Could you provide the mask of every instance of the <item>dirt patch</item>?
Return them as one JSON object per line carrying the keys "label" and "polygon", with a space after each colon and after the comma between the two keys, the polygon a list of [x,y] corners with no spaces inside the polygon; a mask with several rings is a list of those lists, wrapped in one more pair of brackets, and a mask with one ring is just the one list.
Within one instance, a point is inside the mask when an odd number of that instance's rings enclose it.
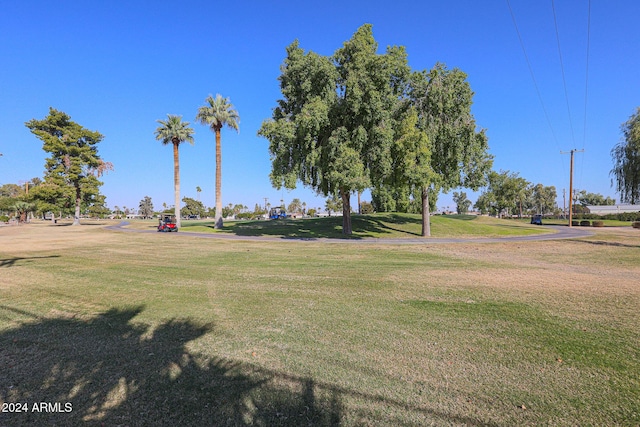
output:
{"label": "dirt patch", "polygon": [[[114,236],[102,229],[106,226],[115,224],[114,222],[100,221],[87,222],[79,226],[72,226],[68,223],[52,224],[48,221],[38,221],[27,224],[0,227],[0,236],[3,242],[2,253],[9,251],[13,254],[17,254],[73,248],[95,243],[107,243],[114,240]],[[104,231],[97,235],[96,231]]]}

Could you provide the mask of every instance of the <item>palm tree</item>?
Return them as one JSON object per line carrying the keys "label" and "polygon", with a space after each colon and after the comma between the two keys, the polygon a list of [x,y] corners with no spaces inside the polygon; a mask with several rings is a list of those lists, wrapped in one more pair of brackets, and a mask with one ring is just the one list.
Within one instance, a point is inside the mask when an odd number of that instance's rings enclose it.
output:
{"label": "palm tree", "polygon": [[211,95],[205,100],[206,105],[199,108],[197,113],[196,120],[201,124],[209,126],[211,130],[215,133],[216,145],[216,178],[215,193],[216,199],[215,222],[215,228],[219,229],[223,227],[222,210],[221,187],[221,130],[224,125],[239,132],[239,115],[230,102],[228,98],[224,98],[218,93],[214,99]]}
{"label": "palm tree", "polygon": [[197,195],[198,197],[198,201],[200,201],[200,194],[202,190],[201,189],[199,186],[196,186]]}
{"label": "palm tree", "polygon": [[169,114],[166,121],[156,120],[161,126],[155,130],[156,140],[162,141],[163,145],[173,144],[174,170],[174,194],[175,198],[174,213],[176,220],[176,226],[180,229],[180,191],[179,168],[179,159],[178,148],[181,143],[186,141],[193,145],[194,141],[193,136],[194,130],[188,126],[190,122],[183,122],[181,116],[173,115]]}
{"label": "palm tree", "polygon": [[34,204],[19,200],[11,207],[15,210],[17,215],[19,219],[19,223],[27,222],[28,213],[33,211],[35,207]]}

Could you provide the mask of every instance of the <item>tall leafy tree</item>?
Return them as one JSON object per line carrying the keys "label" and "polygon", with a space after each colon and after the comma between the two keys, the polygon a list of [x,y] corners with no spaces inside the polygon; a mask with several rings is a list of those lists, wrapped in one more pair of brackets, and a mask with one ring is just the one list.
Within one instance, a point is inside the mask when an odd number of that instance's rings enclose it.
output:
{"label": "tall leafy tree", "polygon": [[182,200],[185,205],[181,210],[182,216],[187,216],[196,215],[202,217],[205,215],[206,210],[202,202],[185,196]]}
{"label": "tall leafy tree", "polygon": [[580,204],[584,206],[591,205],[601,206],[606,205],[610,206],[615,205],[615,199],[607,196],[607,197],[599,193],[591,193],[583,190],[578,192],[576,196],[577,200]]}
{"label": "tall leafy tree", "polygon": [[224,126],[239,131],[239,124],[240,118],[238,113],[228,98],[224,98],[218,93],[215,98],[210,95],[205,101],[206,105],[199,107],[196,117],[196,121],[204,125],[209,126],[215,135],[216,174],[215,193],[216,201],[215,228],[219,229],[223,227],[222,204],[221,189],[222,173],[221,134],[221,130]]}
{"label": "tall leafy tree", "polygon": [[458,214],[466,214],[473,203],[467,198],[466,192],[453,192],[453,200],[456,205],[456,210]]}
{"label": "tall leafy tree", "polygon": [[173,148],[174,170],[174,214],[176,218],[176,223],[179,228],[181,226],[180,215],[180,188],[179,165],[179,145],[184,142],[188,142],[193,145],[194,141],[193,135],[194,133],[193,129],[189,127],[190,122],[183,122],[181,116],[173,115],[168,114],[167,120],[156,120],[160,125],[155,131],[156,140],[161,141],[163,145],[172,144]]}
{"label": "tall leafy tree", "polygon": [[[45,182],[57,186],[61,191],[57,194],[69,199],[73,199],[75,208],[74,225],[80,225],[79,221],[82,201],[98,195],[98,188],[102,183],[98,179],[103,173],[113,169],[113,164],[102,160],[98,153],[97,144],[103,140],[103,135],[96,131],[91,131],[72,121],[66,113],[50,108],[49,113],[43,120],[31,119],[26,125],[34,135],[43,142],[43,150],[51,155],[45,161]],[[72,189],[72,196],[64,189]]]}
{"label": "tall leafy tree", "polygon": [[[429,141],[426,133],[418,127],[418,115],[415,108],[410,108],[398,123],[396,135],[391,151],[391,159],[392,163],[391,172],[382,183],[382,187],[388,187],[392,191],[391,196],[395,205],[395,210],[406,212],[412,210],[410,196],[420,201],[420,210],[422,214],[422,235],[426,236],[428,232],[427,228],[429,211],[428,188],[435,180],[434,172],[431,163],[431,153]],[[378,196],[385,190],[379,189]]]}
{"label": "tall leafy tree", "polygon": [[519,174],[508,171],[495,172],[491,171],[488,175],[488,187],[478,199],[476,206],[483,212],[490,212],[496,215],[508,214],[517,209],[525,191],[531,185],[527,180],[519,176]]}
{"label": "tall leafy tree", "polygon": [[152,197],[146,196],[140,201],[139,206],[139,214],[145,218],[150,218],[153,216],[154,208],[153,203],[151,198]]}
{"label": "tall leafy tree", "polygon": [[530,206],[534,209],[536,213],[543,215],[554,211],[557,205],[556,201],[557,193],[555,186],[545,186],[539,183],[531,187],[531,201]]}
{"label": "tall leafy tree", "polygon": [[275,187],[295,188],[298,181],[326,197],[336,196],[341,198],[343,207],[343,234],[352,234],[350,193],[364,190],[381,179],[391,168],[390,151],[394,136],[393,116],[409,72],[404,47],[389,47],[384,54],[377,54],[378,46],[373,37],[371,24],[363,26],[329,58],[310,51],[305,52],[296,41],[289,45],[279,81],[283,98],[279,100],[271,118],[263,123],[258,133],[269,141],[272,164],[271,181]]}
{"label": "tall leafy tree", "polygon": [[[430,194],[440,190],[447,192],[454,188],[461,187],[470,188],[475,191],[486,183],[486,177],[492,166],[492,157],[488,152],[488,140],[484,130],[477,130],[476,122],[471,112],[473,94],[465,73],[458,69],[448,70],[444,64],[438,63],[428,72],[424,71],[415,73],[411,77],[410,98],[411,103],[416,109],[419,117],[418,126],[428,136],[431,152],[431,167],[435,176],[430,185],[423,188],[423,207],[428,210]],[[430,236],[429,212],[423,212],[423,218],[426,222],[423,226],[423,236]]]}
{"label": "tall leafy tree", "polygon": [[615,179],[616,189],[620,194],[621,201],[635,204],[640,201],[640,107],[638,107],[635,113],[621,127],[624,137],[612,150],[611,153],[614,163],[614,167],[611,171],[612,179],[612,187]]}
{"label": "tall leafy tree", "polygon": [[106,206],[106,196],[101,194],[97,194],[94,198],[90,206],[87,207],[87,211],[92,217],[101,218],[105,218],[112,212]]}

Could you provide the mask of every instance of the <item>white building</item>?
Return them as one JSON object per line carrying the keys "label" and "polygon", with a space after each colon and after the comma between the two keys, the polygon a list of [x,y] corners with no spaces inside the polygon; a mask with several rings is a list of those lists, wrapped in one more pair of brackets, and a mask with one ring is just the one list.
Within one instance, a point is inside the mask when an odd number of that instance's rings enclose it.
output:
{"label": "white building", "polygon": [[614,214],[623,213],[631,213],[640,212],[640,205],[621,204],[621,205],[600,206],[596,206],[588,205],[587,207],[590,213],[600,215]]}

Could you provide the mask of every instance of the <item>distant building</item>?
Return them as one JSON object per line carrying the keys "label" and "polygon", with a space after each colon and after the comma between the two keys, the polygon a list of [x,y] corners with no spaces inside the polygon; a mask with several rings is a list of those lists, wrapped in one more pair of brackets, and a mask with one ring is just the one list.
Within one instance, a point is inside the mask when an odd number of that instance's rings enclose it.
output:
{"label": "distant building", "polygon": [[622,205],[597,206],[588,205],[587,207],[590,213],[600,215],[614,214],[623,213],[631,213],[640,212],[640,205],[620,204]]}

